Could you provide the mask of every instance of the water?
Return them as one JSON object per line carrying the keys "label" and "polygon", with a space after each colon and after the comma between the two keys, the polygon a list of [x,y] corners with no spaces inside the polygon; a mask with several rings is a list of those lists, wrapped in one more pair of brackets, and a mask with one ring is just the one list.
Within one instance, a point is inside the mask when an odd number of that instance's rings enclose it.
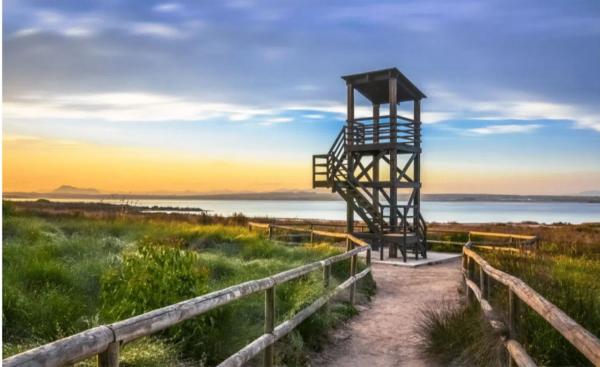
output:
{"label": "water", "polygon": [[[428,222],[486,223],[493,222],[511,222],[532,221],[544,223],[566,222],[576,224],[587,222],[600,222],[600,203],[571,203],[511,202],[453,202],[427,201],[422,203],[422,209],[423,215]],[[229,215],[236,213],[242,213],[247,216],[256,217],[345,220],[345,202],[341,201],[244,200],[155,200],[157,199],[128,200],[129,204],[150,207],[154,206],[184,208],[200,208],[208,211],[212,214]],[[55,201],[72,202],[76,201],[99,202],[118,204],[123,204],[124,200],[114,199],[101,200],[67,199],[51,199]]]}

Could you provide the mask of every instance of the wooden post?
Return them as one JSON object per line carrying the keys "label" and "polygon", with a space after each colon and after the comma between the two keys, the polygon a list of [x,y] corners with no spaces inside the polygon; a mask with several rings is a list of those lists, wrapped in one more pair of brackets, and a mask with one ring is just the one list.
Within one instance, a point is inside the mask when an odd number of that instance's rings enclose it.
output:
{"label": "wooden post", "polygon": [[372,257],[371,251],[373,251],[369,248],[367,251],[366,258],[366,265],[369,266],[371,265],[371,255]]}
{"label": "wooden post", "polygon": [[[397,150],[395,146],[397,142],[397,78],[389,78],[389,100],[390,138],[392,147],[389,152],[390,156],[390,223],[391,231],[393,232],[397,230],[398,221],[397,214],[397,185]],[[389,250],[395,249],[390,252],[390,257],[397,257],[396,245],[392,244]]]}
{"label": "wooden post", "polygon": [[346,237],[346,251],[351,251],[353,247],[353,244],[349,237]]}
{"label": "wooden post", "polygon": [[[264,332],[272,334],[274,330],[275,316],[275,285],[265,291],[265,317]],[[274,345],[272,344],[265,348],[263,356],[263,365],[266,367],[272,367],[274,363]]]}
{"label": "wooden post", "polygon": [[[373,158],[372,179],[373,183],[372,194],[372,202],[375,213],[381,213],[379,196],[380,184],[380,170],[379,172],[380,164],[380,156],[378,152],[373,153]],[[380,104],[373,104],[373,141],[374,145],[379,143],[379,130],[380,108]]]}
{"label": "wooden post", "polygon": [[480,283],[481,295],[482,299],[488,299],[487,294],[487,282],[488,280],[487,275],[484,271],[482,267],[480,265],[479,269]]}
{"label": "wooden post", "polygon": [[109,344],[108,348],[102,353],[98,354],[97,363],[99,367],[119,367],[119,342],[114,342]]}
{"label": "wooden post", "polygon": [[269,240],[271,240],[273,236],[273,226],[269,224],[268,227],[268,236]]}
{"label": "wooden post", "polygon": [[[352,84],[348,82],[347,87],[347,126],[346,143],[348,147],[353,146],[354,126],[354,89]],[[354,233],[354,213],[352,204],[349,200],[347,203],[346,230],[347,233]],[[347,164],[348,168],[347,173],[348,177],[348,181],[352,182],[354,178],[354,165],[352,153],[348,148],[347,153]]]}
{"label": "wooden post", "polygon": [[508,293],[508,300],[509,306],[508,310],[509,326],[509,337],[516,340],[517,330],[518,319],[519,305],[519,298],[514,294],[513,290],[509,288]]}
{"label": "wooden post", "polygon": [[323,267],[323,279],[324,287],[326,290],[329,286],[330,282],[331,269],[331,265],[327,265]]}
{"label": "wooden post", "polygon": [[[420,100],[414,100],[413,122],[414,136],[414,144],[415,148],[419,148],[419,150],[415,152],[415,156],[413,164],[413,179],[417,186],[414,187],[413,217],[413,227],[416,235],[419,224],[419,220],[421,204],[421,198],[420,196],[421,190],[420,186],[421,182],[421,155],[420,151],[421,131],[421,115]],[[417,235],[417,245],[416,243],[417,252],[416,256],[418,259],[419,241]]]}
{"label": "wooden post", "polygon": [[310,243],[313,244],[314,242],[314,233],[311,228],[310,237]]}
{"label": "wooden post", "polygon": [[[473,279],[474,273],[475,261],[471,258],[469,256],[468,261],[467,279],[471,280]],[[467,285],[467,299],[469,303],[470,303],[474,302],[475,298],[474,294]]]}
{"label": "wooden post", "polygon": [[[350,264],[351,265],[350,270],[351,276],[355,276],[357,271],[357,256],[356,254],[352,256]],[[351,305],[355,303],[356,283],[355,281],[350,287],[349,301]]]}

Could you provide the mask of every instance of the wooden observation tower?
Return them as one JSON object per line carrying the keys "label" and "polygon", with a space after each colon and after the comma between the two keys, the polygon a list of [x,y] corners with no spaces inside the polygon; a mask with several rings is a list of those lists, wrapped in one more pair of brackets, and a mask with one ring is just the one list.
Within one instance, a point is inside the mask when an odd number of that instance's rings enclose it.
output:
{"label": "wooden observation tower", "polygon": [[[341,130],[327,154],[313,155],[313,188],[326,187],[339,194],[347,202],[347,232],[353,234],[355,214],[366,223],[370,233],[355,233],[359,236],[369,237],[379,247],[380,259],[384,259],[384,246],[389,247],[389,257],[398,257],[398,249],[406,262],[408,250],[412,252],[417,259],[420,255],[426,259],[427,237],[426,225],[420,211],[421,176],[420,171],[421,135],[420,101],[426,96],[396,68],[343,76],[347,86],[347,123]],[[355,117],[355,90],[367,99],[372,109],[372,116]],[[398,104],[407,102],[411,104],[412,118],[398,115]],[[389,106],[388,114],[382,114],[380,110],[385,105]]]}

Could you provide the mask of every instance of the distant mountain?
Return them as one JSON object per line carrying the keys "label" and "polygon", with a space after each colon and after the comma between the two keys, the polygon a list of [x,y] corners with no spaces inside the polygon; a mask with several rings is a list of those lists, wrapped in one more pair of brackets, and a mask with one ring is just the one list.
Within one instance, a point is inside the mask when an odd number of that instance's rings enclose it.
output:
{"label": "distant mountain", "polygon": [[101,194],[99,193],[101,192],[96,189],[92,188],[80,188],[68,185],[62,185],[51,192],[52,194],[56,194],[79,195],[94,195]]}
{"label": "distant mountain", "polygon": [[578,195],[583,196],[600,196],[600,190],[591,190],[589,191],[584,191],[579,193]]}

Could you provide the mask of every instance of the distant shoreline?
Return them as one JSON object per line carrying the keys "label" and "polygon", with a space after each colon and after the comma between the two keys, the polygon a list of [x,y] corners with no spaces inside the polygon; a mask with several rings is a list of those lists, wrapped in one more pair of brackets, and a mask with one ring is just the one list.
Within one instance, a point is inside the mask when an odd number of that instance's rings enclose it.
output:
{"label": "distant shoreline", "polygon": [[[27,192],[8,192],[3,194],[3,199],[34,199],[107,200],[121,200],[125,201],[132,200],[253,200],[294,201],[340,201],[341,199],[334,193],[300,192],[277,192],[255,193],[213,194],[173,195],[127,194],[88,194],[45,193]],[[532,203],[539,202],[543,203],[554,202],[589,203],[600,203],[600,196],[580,196],[526,195],[469,194],[468,194],[423,194],[422,201],[455,202],[515,202]]]}

